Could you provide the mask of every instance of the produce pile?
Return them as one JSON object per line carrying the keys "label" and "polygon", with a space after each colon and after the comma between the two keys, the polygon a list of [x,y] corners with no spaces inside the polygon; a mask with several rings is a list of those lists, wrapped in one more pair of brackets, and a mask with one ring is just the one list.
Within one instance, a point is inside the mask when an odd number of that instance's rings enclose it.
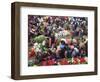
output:
{"label": "produce pile", "polygon": [[88,62],[88,18],[86,17],[81,17],[63,16],[51,16],[33,15],[28,15],[28,66],[43,66],[60,65],[65,65],[82,64],[87,64]]}

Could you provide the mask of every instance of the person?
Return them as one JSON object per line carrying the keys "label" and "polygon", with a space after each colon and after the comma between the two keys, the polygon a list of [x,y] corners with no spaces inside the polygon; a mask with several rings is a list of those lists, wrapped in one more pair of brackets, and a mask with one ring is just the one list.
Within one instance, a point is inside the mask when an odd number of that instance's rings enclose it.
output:
{"label": "person", "polygon": [[50,44],[51,48],[54,48],[55,46],[55,37],[54,32],[52,35],[51,33],[50,40],[51,41]]}
{"label": "person", "polygon": [[45,47],[48,48],[49,48],[50,43],[50,39],[48,38],[46,38],[45,43]]}
{"label": "person", "polygon": [[65,49],[66,49],[65,45],[65,41],[62,40],[60,46],[60,50],[61,48],[60,52],[59,50],[60,58],[65,58]]}

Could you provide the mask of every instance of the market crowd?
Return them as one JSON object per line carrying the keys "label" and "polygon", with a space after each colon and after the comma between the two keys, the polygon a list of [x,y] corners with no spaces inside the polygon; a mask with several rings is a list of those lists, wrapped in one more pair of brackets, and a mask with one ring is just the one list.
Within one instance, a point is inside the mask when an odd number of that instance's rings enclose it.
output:
{"label": "market crowd", "polygon": [[87,64],[88,62],[88,18],[86,17],[81,17],[63,16],[52,16],[32,15],[28,15],[28,66],[42,66],[59,65],[63,65],[80,64]]}

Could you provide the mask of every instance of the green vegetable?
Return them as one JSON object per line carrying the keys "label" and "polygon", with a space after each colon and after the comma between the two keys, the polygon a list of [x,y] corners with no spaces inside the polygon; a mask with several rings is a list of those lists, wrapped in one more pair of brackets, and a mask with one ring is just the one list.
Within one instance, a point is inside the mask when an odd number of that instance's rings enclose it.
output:
{"label": "green vegetable", "polygon": [[36,37],[35,36],[34,41],[36,41],[38,43],[42,43],[46,38],[44,35],[40,35]]}

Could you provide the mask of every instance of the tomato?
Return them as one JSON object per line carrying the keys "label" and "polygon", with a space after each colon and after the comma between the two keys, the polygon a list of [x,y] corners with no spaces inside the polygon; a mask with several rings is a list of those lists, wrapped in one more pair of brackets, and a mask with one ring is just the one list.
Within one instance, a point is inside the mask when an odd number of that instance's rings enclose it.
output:
{"label": "tomato", "polygon": [[67,65],[68,63],[67,59],[61,59],[60,64],[63,65]]}
{"label": "tomato", "polygon": [[33,47],[31,50],[31,52],[29,52],[29,58],[30,58],[35,56],[35,52]]}
{"label": "tomato", "polygon": [[55,63],[55,61],[53,60],[48,60],[47,63],[49,65],[54,65]]}
{"label": "tomato", "polygon": [[80,63],[85,63],[86,61],[84,57],[80,58]]}
{"label": "tomato", "polygon": [[42,63],[42,66],[47,66],[47,62],[46,61],[42,61],[41,65]]}
{"label": "tomato", "polygon": [[79,60],[78,58],[74,58],[74,60],[73,64],[78,64],[79,63],[78,59]]}

